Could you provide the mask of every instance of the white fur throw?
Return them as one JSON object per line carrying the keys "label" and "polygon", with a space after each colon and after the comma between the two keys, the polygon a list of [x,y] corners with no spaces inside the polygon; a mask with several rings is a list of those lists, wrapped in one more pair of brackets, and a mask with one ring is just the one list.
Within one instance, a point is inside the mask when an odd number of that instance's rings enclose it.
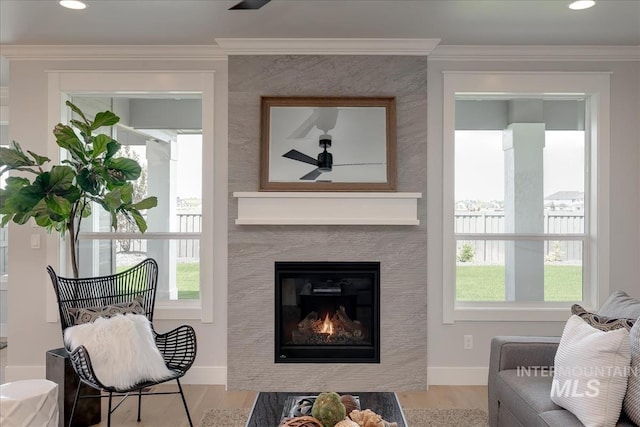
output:
{"label": "white fur throw", "polygon": [[119,314],[109,318],[98,318],[92,323],[77,325],[66,329],[64,335],[65,344],[71,351],[81,345],[85,347],[89,353],[94,371],[97,377],[104,385],[113,387],[119,390],[125,390],[138,383],[148,380],[160,380],[171,375],[171,371],[167,368],[154,340],[152,330],[148,320],[144,315],[132,314]]}

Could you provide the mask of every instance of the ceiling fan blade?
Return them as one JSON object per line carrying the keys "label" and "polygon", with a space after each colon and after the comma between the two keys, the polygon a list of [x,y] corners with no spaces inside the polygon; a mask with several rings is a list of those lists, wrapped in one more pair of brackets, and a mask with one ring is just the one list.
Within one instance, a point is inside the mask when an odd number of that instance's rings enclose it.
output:
{"label": "ceiling fan blade", "polygon": [[301,177],[300,180],[315,180],[322,172],[317,168],[307,174]]}
{"label": "ceiling fan blade", "polygon": [[324,107],[319,109],[320,111],[316,126],[325,133],[327,133],[331,130],[335,128],[339,111],[339,109],[334,107]]}
{"label": "ceiling fan blade", "polygon": [[353,166],[372,165],[384,165],[387,163],[381,162],[373,162],[369,163],[353,163],[339,164],[335,164],[331,165],[334,167],[339,166]]}
{"label": "ceiling fan blade", "polygon": [[271,0],[243,0],[231,7],[227,10],[254,10],[259,9]]}
{"label": "ceiling fan blade", "polygon": [[339,109],[334,107],[319,107],[314,109],[314,112],[295,130],[290,134],[289,139],[298,139],[305,138],[311,130],[315,127],[321,130],[326,134],[336,126]]}
{"label": "ceiling fan blade", "polygon": [[297,128],[289,135],[288,139],[296,139],[305,138],[310,131],[315,126],[319,116],[319,110],[316,108],[312,114]]}
{"label": "ceiling fan blade", "polygon": [[288,152],[282,155],[284,157],[310,164],[316,167],[318,163],[317,160],[294,149],[293,149]]}

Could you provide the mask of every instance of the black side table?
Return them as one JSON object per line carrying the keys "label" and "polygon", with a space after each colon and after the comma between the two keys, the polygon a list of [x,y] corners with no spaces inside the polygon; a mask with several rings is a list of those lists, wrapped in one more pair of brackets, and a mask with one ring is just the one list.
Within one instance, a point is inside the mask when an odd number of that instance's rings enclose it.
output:
{"label": "black side table", "polygon": [[[68,425],[79,380],[70,362],[67,351],[63,348],[46,351],[46,379],[50,380],[58,384],[59,427],[67,427]],[[87,427],[101,423],[101,399],[97,398],[88,398],[86,399],[79,399],[76,410],[72,427]],[[83,395],[91,395],[100,396],[100,391],[86,385],[82,384],[80,393]]]}

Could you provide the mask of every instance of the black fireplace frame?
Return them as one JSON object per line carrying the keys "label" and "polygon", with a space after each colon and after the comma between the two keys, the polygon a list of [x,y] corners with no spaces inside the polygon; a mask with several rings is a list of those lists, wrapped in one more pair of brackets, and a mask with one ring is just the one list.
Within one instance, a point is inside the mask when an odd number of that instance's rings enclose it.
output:
{"label": "black fireplace frame", "polygon": [[[275,324],[274,359],[275,363],[380,363],[380,262],[275,262],[274,267],[275,307]],[[283,275],[292,274],[297,272],[314,273],[314,269],[321,273],[339,273],[343,271],[352,273],[356,269],[370,276],[373,280],[371,296],[372,300],[371,305],[373,309],[372,320],[371,345],[365,346],[327,345],[289,345],[283,346],[281,342],[283,333],[281,329],[282,315],[281,309],[282,297],[281,280]]]}

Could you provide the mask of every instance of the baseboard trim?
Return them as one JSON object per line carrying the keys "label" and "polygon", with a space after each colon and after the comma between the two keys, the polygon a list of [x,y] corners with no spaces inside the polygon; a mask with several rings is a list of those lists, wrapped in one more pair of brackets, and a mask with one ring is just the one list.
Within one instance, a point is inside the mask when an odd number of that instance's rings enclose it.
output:
{"label": "baseboard trim", "polygon": [[427,369],[427,379],[428,385],[487,385],[488,371],[488,367],[431,367]]}
{"label": "baseboard trim", "polygon": [[226,386],[227,378],[227,366],[192,366],[181,380],[181,383],[186,384],[222,385]]}

